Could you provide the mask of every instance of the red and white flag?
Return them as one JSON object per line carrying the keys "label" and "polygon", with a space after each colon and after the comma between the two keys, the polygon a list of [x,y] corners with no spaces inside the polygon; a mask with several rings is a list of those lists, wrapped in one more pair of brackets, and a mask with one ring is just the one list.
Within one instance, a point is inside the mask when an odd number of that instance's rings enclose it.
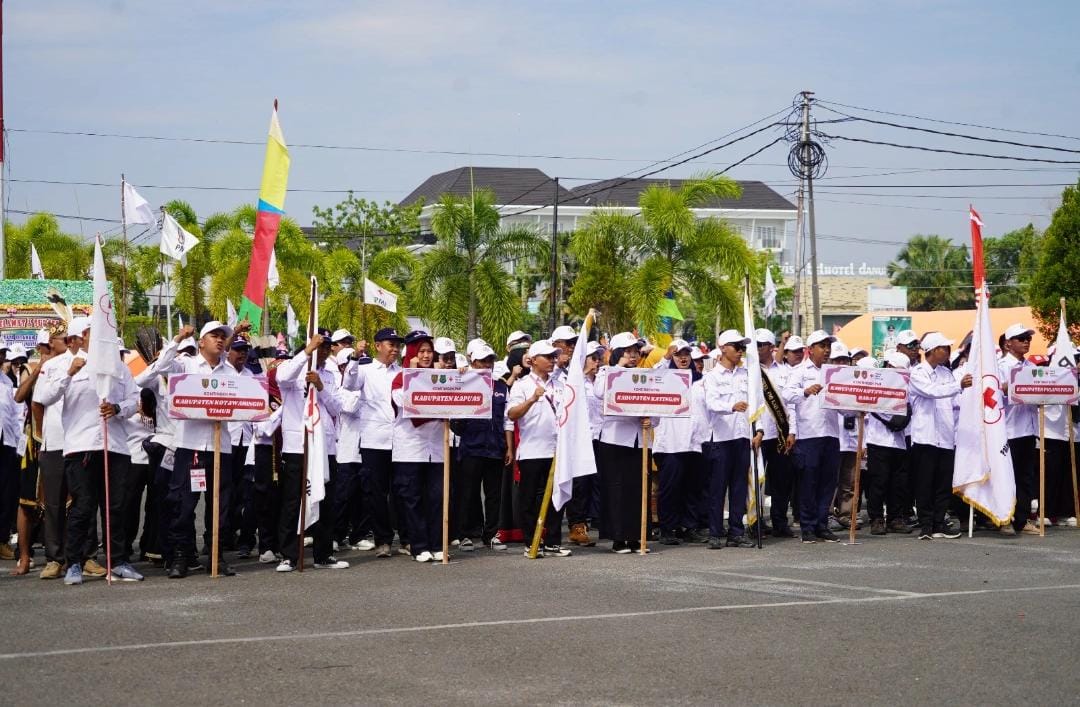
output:
{"label": "red and white flag", "polygon": [[[319,519],[320,502],[326,498],[326,484],[329,480],[329,462],[326,449],[327,426],[331,421],[322,417],[318,399],[318,392],[315,386],[311,385],[307,388],[303,418],[307,443],[305,511],[303,527],[298,529],[298,535],[302,533]],[[309,342],[318,330],[318,289],[316,277],[312,276],[311,281],[309,318],[307,332]],[[316,371],[317,352],[309,357],[307,372]]]}
{"label": "red and white flag", "polygon": [[554,483],[552,493],[552,505],[557,510],[562,509],[572,496],[574,478],[597,473],[589,423],[587,398],[585,393],[584,364],[589,332],[594,319],[594,312],[589,312],[578,335],[578,340],[569,364],[558,413],[558,435],[556,445]]}
{"label": "red and white flag", "polygon": [[977,212],[969,204],[969,214],[972,243],[972,258],[975,289],[977,293],[981,291],[985,277],[982,236],[981,230],[983,225],[981,218]]}

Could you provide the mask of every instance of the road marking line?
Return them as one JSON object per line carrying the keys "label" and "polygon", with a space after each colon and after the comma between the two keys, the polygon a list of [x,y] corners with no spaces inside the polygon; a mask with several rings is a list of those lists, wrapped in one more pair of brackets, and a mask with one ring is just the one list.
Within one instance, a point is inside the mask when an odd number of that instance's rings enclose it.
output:
{"label": "road marking line", "polygon": [[911,597],[922,597],[925,593],[879,588],[857,585],[850,585],[812,580],[796,579],[777,576],[772,576],[717,570],[693,568],[688,571],[711,574],[785,583],[799,584],[837,589]]}
{"label": "road marking line", "polygon": [[930,593],[761,603],[674,608],[643,611],[498,620],[329,632],[190,640],[89,647],[0,654],[0,659],[4,661],[85,654],[136,651],[156,649],[288,641],[299,641],[414,633],[448,630],[619,619],[755,609],[784,608],[788,607],[883,602],[895,602],[924,599],[1006,593],[1072,590],[1080,589],[1080,583],[1049,586],[963,590]]}

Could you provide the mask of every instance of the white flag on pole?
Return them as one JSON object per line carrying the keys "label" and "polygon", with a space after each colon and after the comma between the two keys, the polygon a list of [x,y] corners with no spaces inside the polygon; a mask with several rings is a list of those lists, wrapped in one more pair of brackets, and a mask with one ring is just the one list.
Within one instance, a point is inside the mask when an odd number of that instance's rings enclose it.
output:
{"label": "white flag on pole", "polygon": [[977,309],[970,354],[966,370],[973,376],[973,384],[962,391],[956,435],[955,461],[952,486],[965,500],[1001,525],[1012,520],[1015,510],[1015,481],[1004,416],[1004,402],[995,357],[995,340],[991,326],[988,308],[988,294],[985,287],[977,295]]}
{"label": "white flag on pole", "polygon": [[1053,345],[1054,354],[1049,365],[1059,367],[1076,367],[1076,351],[1069,335],[1065,320],[1065,314],[1064,309],[1061,310],[1059,324],[1059,328],[1055,342]]}
{"label": "white flag on pole", "polygon": [[276,255],[276,249],[271,251],[268,271],[267,284],[270,289],[276,289],[280,284],[280,278],[277,266]]}
{"label": "white flag on pole", "polygon": [[125,367],[119,354],[121,341],[117,333],[116,314],[112,298],[109,292],[100,239],[95,239],[95,245],[93,269],[93,306],[91,316],[91,333],[87,356],[87,372],[94,377],[97,395],[102,400],[107,400],[114,380],[118,380],[124,375]]}
{"label": "white flag on pole", "polygon": [[226,299],[227,315],[227,325],[234,329],[238,321],[238,317],[237,310],[229,298]]}
{"label": "white flag on pole", "polygon": [[31,271],[32,277],[39,279],[45,279],[45,276],[39,256],[34,245],[31,242]]}
{"label": "white flag on pole", "polygon": [[131,184],[125,181],[123,188],[123,219],[126,224],[143,224],[152,226],[157,224],[156,215],[150,205],[135,189]]}
{"label": "white flag on pole", "polygon": [[195,236],[183,229],[175,219],[167,212],[163,212],[163,219],[161,231],[160,252],[165,255],[182,262],[182,264],[186,264],[186,254],[192,250],[199,242]]}
{"label": "white flag on pole", "polygon": [[554,508],[559,511],[571,498],[574,478],[597,473],[593,450],[583,370],[589,332],[595,315],[591,311],[582,326],[575,349],[569,364],[557,418],[559,427],[555,455],[555,474],[551,500]]}
{"label": "white flag on pole", "polygon": [[[776,306],[777,289],[772,279],[770,266],[766,265],[765,272],[765,279],[763,295],[764,301],[764,305],[763,312],[766,317],[770,317],[774,314]],[[747,336],[753,336],[749,332]]]}
{"label": "white flag on pole", "polygon": [[[325,440],[327,422],[332,424],[331,420],[323,420],[318,402],[318,392],[315,386],[308,386],[303,415],[303,419],[307,441],[306,491],[305,498],[306,507],[304,527],[298,529],[298,535],[318,520],[320,503],[325,497],[325,486],[329,479],[329,466]],[[312,275],[310,294],[310,313],[308,325],[308,341],[316,334],[318,325],[318,298],[317,279]],[[311,355],[308,361],[307,372],[315,371],[316,355]]]}
{"label": "white flag on pole", "polygon": [[751,306],[749,281],[747,277],[744,293],[744,335],[751,340],[747,346],[744,358],[745,364],[748,374],[748,404],[747,415],[751,424],[755,422],[765,410],[762,388],[760,363],[755,338],[756,329]]}
{"label": "white flag on pole", "polygon": [[370,280],[365,278],[364,291],[364,303],[378,306],[390,312],[397,312],[397,295],[386,290]]}
{"label": "white flag on pole", "polygon": [[286,325],[286,331],[288,339],[288,344],[291,349],[294,344],[299,331],[299,326],[296,314],[290,303],[287,303],[286,316],[287,320]]}

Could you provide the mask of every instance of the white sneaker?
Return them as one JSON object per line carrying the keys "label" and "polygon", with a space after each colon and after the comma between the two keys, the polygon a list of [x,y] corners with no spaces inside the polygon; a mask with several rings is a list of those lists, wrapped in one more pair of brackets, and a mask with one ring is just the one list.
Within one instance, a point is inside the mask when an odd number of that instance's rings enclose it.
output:
{"label": "white sneaker", "polygon": [[[536,558],[544,558],[544,549],[542,546],[538,548]],[[523,552],[523,556],[527,558],[530,556],[530,547],[526,547]]]}
{"label": "white sneaker", "polygon": [[1067,526],[1072,527],[1077,527],[1077,518],[1075,517],[1069,517],[1066,522]]}
{"label": "white sneaker", "polygon": [[552,546],[544,545],[543,550],[545,556],[562,557],[572,556],[572,551],[568,548],[564,548],[559,545],[554,545]]}
{"label": "white sneaker", "polygon": [[455,539],[450,542],[450,546],[454,547],[458,547],[461,542],[459,539]]}
{"label": "white sneaker", "polygon": [[506,551],[507,547],[505,543],[503,543],[498,535],[495,535],[491,540],[489,544],[490,548],[495,551]]}
{"label": "white sneaker", "polygon": [[471,552],[474,550],[474,546],[473,542],[471,538],[465,538],[460,541],[459,546],[461,550],[467,552]]}
{"label": "white sneaker", "polygon": [[364,538],[354,545],[353,548],[354,550],[363,551],[368,551],[372,550],[376,547],[374,542],[370,539]]}
{"label": "white sneaker", "polygon": [[348,562],[339,560],[332,557],[323,563],[316,562],[313,566],[317,569],[332,569],[334,570],[345,569],[350,566]]}
{"label": "white sneaker", "polygon": [[259,562],[263,564],[269,564],[277,561],[277,557],[273,551],[268,550],[259,555]]}
{"label": "white sneaker", "polygon": [[311,547],[313,544],[313,538],[310,536],[305,536],[304,539],[303,543],[304,547]]}
{"label": "white sneaker", "polygon": [[291,572],[295,569],[290,560],[284,559],[277,565],[276,572],[282,573]]}
{"label": "white sneaker", "polygon": [[442,562],[444,556],[442,551],[437,551],[432,554],[432,556],[434,561]]}
{"label": "white sneaker", "polygon": [[430,562],[434,559],[433,554],[427,551],[423,551],[415,557],[415,561],[422,563]]}

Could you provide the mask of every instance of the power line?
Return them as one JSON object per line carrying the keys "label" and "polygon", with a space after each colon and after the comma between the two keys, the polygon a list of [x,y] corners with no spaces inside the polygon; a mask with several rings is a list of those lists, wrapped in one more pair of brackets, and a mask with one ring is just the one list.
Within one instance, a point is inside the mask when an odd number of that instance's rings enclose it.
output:
{"label": "power line", "polygon": [[1080,165],[1080,160],[1059,160],[1043,158],[1036,158],[969,152],[939,148],[911,145],[846,136],[818,133],[822,137],[829,140],[839,140],[892,147],[896,148],[972,157],[1042,163]]}
{"label": "power line", "polygon": [[[845,204],[883,208],[901,208],[910,210],[929,211],[953,213],[958,213],[957,209],[951,208],[932,207],[898,204],[887,204],[844,200],[822,199],[818,200],[827,203]],[[980,214],[986,214],[1010,216],[1018,216],[1028,218],[1034,217],[1039,218],[1050,218],[1044,214],[1035,214],[1031,213],[990,211],[979,209]],[[847,196],[850,193],[840,193]]]}
{"label": "power line", "polygon": [[[825,190],[817,193],[832,195],[845,195],[863,197],[905,198],[918,199],[972,199],[971,195],[952,195],[918,194],[905,193],[901,194],[857,192],[836,192]],[[1057,198],[1058,194],[1052,197],[1040,196],[1016,196],[1018,195],[992,196],[987,195],[985,198],[996,200],[1019,200],[1023,201],[1038,200],[1046,198]]]}
{"label": "power line", "polygon": [[[257,192],[258,186],[235,187],[221,186],[187,185],[173,185],[139,184],[138,189],[194,190],[227,191],[238,191]],[[10,182],[73,186],[105,187],[115,189],[120,187],[120,183],[57,180],[53,179],[31,179],[18,178],[6,180]],[[371,189],[321,189],[293,188],[289,187],[288,192],[309,193],[400,193],[400,189],[396,190],[386,189],[377,190]]]}

